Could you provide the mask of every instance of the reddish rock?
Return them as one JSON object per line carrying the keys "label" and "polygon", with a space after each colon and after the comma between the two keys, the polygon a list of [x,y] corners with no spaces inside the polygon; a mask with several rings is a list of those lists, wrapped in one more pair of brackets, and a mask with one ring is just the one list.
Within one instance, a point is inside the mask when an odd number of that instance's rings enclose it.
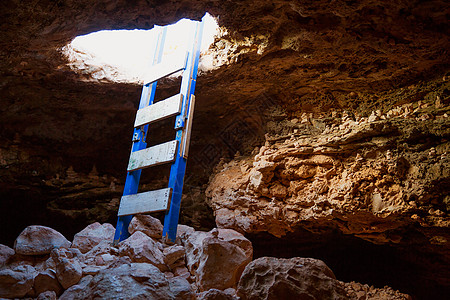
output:
{"label": "reddish rock", "polygon": [[162,271],[166,271],[167,267],[164,263],[164,256],[157,244],[152,238],[141,232],[137,231],[127,239],[119,243],[119,255],[124,256],[128,256],[134,262],[149,263],[156,266]]}
{"label": "reddish rock", "polygon": [[107,223],[101,224],[97,222],[89,225],[80,232],[75,234],[72,245],[72,248],[78,248],[83,254],[89,251],[98,244],[103,241],[107,241],[111,243],[114,237],[115,229],[112,225]]}
{"label": "reddish rock", "polygon": [[70,242],[61,234],[55,230],[51,228],[37,225],[29,226],[23,230],[16,240],[14,246],[16,253],[26,255],[41,255],[48,254],[55,248],[66,247],[70,247]]}
{"label": "reddish rock", "polygon": [[85,276],[80,280],[78,284],[72,286],[66,290],[64,292],[59,298],[61,300],[87,299],[89,294],[90,290],[88,290],[88,286],[92,280],[94,276],[88,275],[86,276]]}
{"label": "reddish rock", "polygon": [[185,248],[182,246],[176,245],[175,245],[164,248],[163,252],[164,258],[164,263],[171,269],[173,269],[177,267],[185,265]]}
{"label": "reddish rock", "polygon": [[197,295],[197,300],[237,300],[238,298],[231,292],[227,289],[227,291],[224,291],[216,289],[211,289],[209,290],[201,293]]}
{"label": "reddish rock", "polygon": [[193,295],[189,284],[185,279],[178,277],[170,280],[166,279],[163,273],[156,267],[151,264],[145,263],[131,263],[100,271],[95,277],[87,276],[82,279],[79,285],[76,285],[65,291],[60,298],[61,300],[72,299],[90,299],[94,298],[103,299],[147,299],[164,300],[175,299],[179,300],[192,299]]}
{"label": "reddish rock", "polygon": [[80,262],[77,257],[75,257],[73,253],[65,249],[56,249],[52,251],[51,255],[54,260],[56,264],[56,276],[62,287],[66,289],[78,283],[82,276],[82,268]]}
{"label": "reddish rock", "polygon": [[11,257],[14,256],[15,252],[13,249],[5,245],[0,244],[0,267],[1,267],[6,264],[7,264]]}
{"label": "reddish rock", "polygon": [[203,232],[197,231],[184,234],[182,240],[186,248],[186,255],[187,265],[191,273],[195,275],[197,284],[201,291],[206,291],[212,288],[224,289],[236,286],[240,276],[246,265],[251,261],[253,252],[251,242],[246,239],[243,235],[233,230],[214,229],[209,232]]}
{"label": "reddish rock", "polygon": [[158,239],[162,237],[163,226],[159,220],[149,215],[135,215],[130,223],[128,230],[130,234],[140,231],[153,238]]}
{"label": "reddish rock", "polygon": [[5,298],[21,298],[31,291],[33,287],[33,281],[35,270],[32,266],[27,265],[23,265],[10,269],[6,269],[0,270],[0,297]]}
{"label": "reddish rock", "polygon": [[40,293],[36,299],[37,300],[56,300],[57,298],[57,294],[53,291],[45,291],[47,292]]}
{"label": "reddish rock", "polygon": [[57,294],[55,295],[59,295],[62,293],[63,289],[56,276],[56,272],[52,269],[48,269],[40,272],[35,276],[34,281],[34,289],[37,295],[45,292],[48,291],[53,291]]}
{"label": "reddish rock", "polygon": [[262,257],[251,262],[245,269],[239,281],[237,295],[243,300],[259,300],[300,299],[348,299],[345,291],[335,277],[332,271],[322,261],[310,258],[303,258],[281,259],[270,257]]}

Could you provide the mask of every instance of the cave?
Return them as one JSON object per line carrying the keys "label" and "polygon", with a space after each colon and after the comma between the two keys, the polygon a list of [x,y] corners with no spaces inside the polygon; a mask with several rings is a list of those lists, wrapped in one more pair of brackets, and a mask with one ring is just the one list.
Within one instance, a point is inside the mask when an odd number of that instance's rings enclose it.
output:
{"label": "cave", "polygon": [[[63,50],[75,37],[102,30],[146,30],[175,23],[182,19],[199,20],[207,13],[214,17],[222,30],[208,49],[208,59],[216,67],[200,71],[196,86],[196,106],[179,223],[207,232],[216,227],[233,229],[245,235],[253,244],[255,258],[268,256],[281,258],[308,257],[324,260],[339,280],[359,282],[377,287],[389,286],[416,299],[446,299],[450,293],[450,187],[450,135],[449,2],[440,0],[420,1],[361,1],[339,0],[294,1],[114,0],[88,1],[53,0],[13,1],[1,2],[0,125],[0,243],[12,247],[17,236],[29,225],[41,225],[54,228],[69,239],[93,222],[115,224],[129,157],[134,120],[143,83],[112,80],[91,70],[81,72],[73,68]],[[168,166],[160,166],[144,172],[141,183],[147,190],[166,187]],[[157,98],[162,99],[176,93],[181,78],[171,77],[158,83]],[[173,119],[157,125],[151,144],[165,140]]]}

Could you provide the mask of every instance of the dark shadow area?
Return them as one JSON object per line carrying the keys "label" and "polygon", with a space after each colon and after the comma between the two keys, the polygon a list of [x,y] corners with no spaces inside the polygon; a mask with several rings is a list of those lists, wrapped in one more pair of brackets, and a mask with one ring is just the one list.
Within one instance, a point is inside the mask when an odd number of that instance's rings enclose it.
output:
{"label": "dark shadow area", "polygon": [[283,258],[300,257],[309,257],[322,260],[331,268],[337,279],[346,282],[355,281],[381,288],[387,285],[402,292],[410,295],[415,299],[447,299],[445,295],[449,295],[450,287],[437,281],[436,277],[444,275],[441,270],[433,271],[433,265],[446,266],[441,257],[434,256],[409,248],[394,247],[389,245],[376,245],[360,239],[338,233],[332,233],[320,235],[303,230],[298,230],[294,233],[289,234],[282,238],[278,238],[266,233],[252,234],[246,236],[253,243],[254,253],[254,259],[265,256],[270,256]]}

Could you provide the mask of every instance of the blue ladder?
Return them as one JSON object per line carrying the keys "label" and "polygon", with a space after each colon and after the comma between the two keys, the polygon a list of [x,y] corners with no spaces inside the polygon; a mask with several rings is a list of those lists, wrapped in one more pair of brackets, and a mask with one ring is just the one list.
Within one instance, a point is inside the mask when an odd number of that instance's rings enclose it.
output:
{"label": "blue ladder", "polygon": [[[129,236],[128,227],[133,215],[161,211],[165,211],[163,238],[167,243],[175,243],[179,216],[183,185],[187,161],[195,100],[194,94],[196,82],[204,22],[204,18],[201,22],[194,21],[188,49],[186,55],[166,62],[161,62],[167,33],[167,27],[154,26],[160,30],[154,52],[153,65],[149,73],[144,79],[144,84],[134,126],[133,141],[123,194],[120,203],[114,241],[114,246]],[[146,192],[138,193],[138,188],[142,169],[171,162],[170,174],[168,188]],[[176,116],[175,123],[176,136],[175,140],[147,148],[146,138],[149,124],[172,116]],[[166,99],[154,103],[154,99],[157,81],[178,71],[183,71],[180,93]]]}

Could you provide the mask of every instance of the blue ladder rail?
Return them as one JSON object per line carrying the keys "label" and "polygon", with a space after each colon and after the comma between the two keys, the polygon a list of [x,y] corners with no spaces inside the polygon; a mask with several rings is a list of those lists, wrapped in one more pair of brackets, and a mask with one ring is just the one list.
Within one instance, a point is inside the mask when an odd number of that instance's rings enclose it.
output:
{"label": "blue ladder rail", "polygon": [[[175,124],[177,147],[174,161],[172,162],[168,186],[172,191],[169,210],[168,208],[165,213],[163,235],[163,239],[170,244],[175,242],[181,203],[183,185],[187,161],[190,133],[190,127],[192,124],[192,115],[195,98],[194,94],[198,69],[198,66],[204,21],[200,22],[194,22],[195,29],[191,37],[189,45],[192,45],[188,52],[187,62],[183,72],[180,93],[182,97],[181,111],[177,116],[175,120]],[[113,244],[116,245],[129,236],[128,227],[132,219],[133,215],[119,215],[116,228]],[[137,194],[141,173],[141,169],[127,172],[123,195],[126,196]],[[147,148],[146,138],[149,124],[134,128],[132,149],[131,152],[136,152]],[[157,84],[157,80],[153,82],[144,84],[138,109],[142,109],[153,104]],[[160,63],[163,55],[164,45],[167,34],[167,26],[162,27],[154,26],[160,30],[154,53],[153,65]],[[121,202],[123,202],[123,196]]]}

